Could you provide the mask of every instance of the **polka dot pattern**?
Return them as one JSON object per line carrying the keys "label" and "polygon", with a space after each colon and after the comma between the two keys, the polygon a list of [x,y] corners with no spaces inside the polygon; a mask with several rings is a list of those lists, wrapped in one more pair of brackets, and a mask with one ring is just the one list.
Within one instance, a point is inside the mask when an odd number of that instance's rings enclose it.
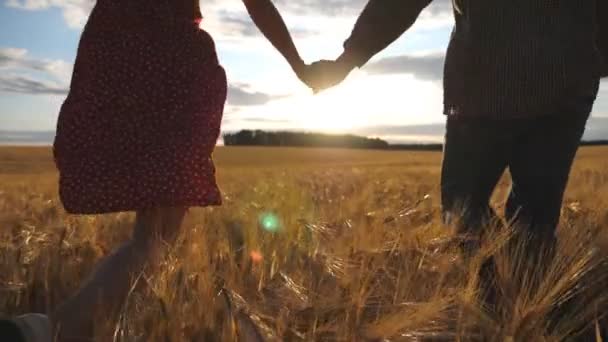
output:
{"label": "polka dot pattern", "polygon": [[[212,37],[190,20],[165,20],[158,24],[142,19],[160,17],[161,10],[153,6],[117,6],[118,1],[98,1],[81,38],[69,93],[60,111],[54,148],[55,161],[60,172],[60,197],[68,213],[94,214],[170,206],[197,206],[220,205],[221,197],[215,179],[215,169],[211,156],[219,135],[227,89],[226,75],[219,63]],[[133,20],[128,11],[137,11],[139,20]]]}

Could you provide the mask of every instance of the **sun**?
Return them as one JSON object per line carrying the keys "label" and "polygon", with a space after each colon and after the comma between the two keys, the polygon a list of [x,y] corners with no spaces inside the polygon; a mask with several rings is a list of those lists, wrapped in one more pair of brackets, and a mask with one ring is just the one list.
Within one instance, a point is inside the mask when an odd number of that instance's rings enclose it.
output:
{"label": "sun", "polygon": [[293,107],[295,112],[293,119],[297,126],[296,128],[302,130],[329,133],[348,133],[360,127],[368,126],[373,124],[373,114],[377,104],[382,102],[382,92],[369,92],[369,85],[357,80],[349,80],[343,84],[315,95],[310,95],[297,99],[297,103]]}
{"label": "sun", "polygon": [[349,118],[349,113],[352,113],[351,106],[338,89],[332,89],[312,97],[307,104],[302,107],[301,113],[297,118],[297,124],[304,130],[331,133],[339,133],[347,131],[354,128],[355,124],[351,118]]}
{"label": "sun", "polygon": [[315,95],[308,90],[301,87],[289,96],[248,110],[244,117],[254,117],[258,120],[248,122],[246,127],[253,129],[284,130],[338,134],[369,134],[380,137],[387,134],[383,128],[392,127],[391,132],[395,131],[394,127],[422,124],[433,122],[440,122],[444,119],[441,114],[442,104],[440,85],[420,80],[408,75],[369,75],[359,72],[346,80],[343,84]]}
{"label": "sun", "polygon": [[293,115],[292,120],[298,125],[297,129],[332,133],[345,133],[356,132],[359,128],[381,126],[394,126],[419,124],[429,121],[432,117],[441,119],[441,94],[437,89],[438,85],[418,80],[413,77],[401,75],[397,76],[389,75],[371,76],[363,74],[348,79],[344,84],[316,95],[303,96],[293,100],[291,106]]}

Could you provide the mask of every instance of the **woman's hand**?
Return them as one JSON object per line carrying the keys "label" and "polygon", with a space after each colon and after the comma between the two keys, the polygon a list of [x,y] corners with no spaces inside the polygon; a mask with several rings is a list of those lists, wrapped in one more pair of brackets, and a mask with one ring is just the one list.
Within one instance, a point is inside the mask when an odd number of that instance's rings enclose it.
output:
{"label": "woman's hand", "polygon": [[290,64],[292,68],[299,80],[311,88],[311,84],[314,82],[312,74],[311,66],[306,64],[300,59],[301,60],[295,61],[296,62]]}

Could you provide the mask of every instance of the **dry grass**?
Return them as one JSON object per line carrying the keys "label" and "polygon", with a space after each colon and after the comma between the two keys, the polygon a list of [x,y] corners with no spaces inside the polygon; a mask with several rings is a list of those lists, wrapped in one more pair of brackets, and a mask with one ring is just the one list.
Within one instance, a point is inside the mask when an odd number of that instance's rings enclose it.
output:
{"label": "dry grass", "polygon": [[[440,153],[382,152],[332,150],[219,148],[216,155],[220,183],[225,195],[224,207],[192,210],[187,219],[185,233],[166,259],[161,273],[141,275],[142,291],[131,294],[119,323],[97,319],[99,341],[235,341],[237,333],[250,336],[256,328],[268,341],[374,341],[457,340],[549,341],[603,339],[599,319],[608,302],[608,161],[605,148],[585,148],[580,152],[566,197],[557,255],[543,281],[519,253],[505,255],[499,247],[507,238],[498,232],[470,262],[465,263],[451,244],[451,233],[439,220],[438,188]],[[49,311],[74,290],[99,259],[128,236],[134,215],[125,213],[93,217],[67,217],[57,199],[57,178],[48,148],[1,148],[0,153],[0,312],[12,314],[31,311]],[[487,256],[494,255],[499,266],[498,284],[504,300],[495,309],[483,308],[478,299],[476,277],[478,267]],[[279,217],[281,230],[273,234],[260,228],[259,216],[268,211]],[[494,205],[500,208],[509,183],[501,181]],[[586,326],[589,335],[576,335]]]}

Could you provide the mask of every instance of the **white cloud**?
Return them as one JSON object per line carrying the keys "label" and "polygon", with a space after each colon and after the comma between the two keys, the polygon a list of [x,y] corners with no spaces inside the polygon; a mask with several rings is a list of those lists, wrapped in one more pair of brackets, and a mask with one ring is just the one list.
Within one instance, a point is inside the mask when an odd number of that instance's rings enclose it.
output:
{"label": "white cloud", "polygon": [[443,77],[443,69],[445,57],[444,51],[420,55],[408,55],[394,56],[382,58],[365,66],[364,70],[370,74],[411,74],[422,80],[440,81]]}
{"label": "white cloud", "polygon": [[[29,94],[40,94],[67,95],[73,64],[61,60],[38,59],[30,57],[27,50],[14,48],[0,48],[0,88],[0,92],[7,92]],[[285,97],[285,95],[278,95],[252,90],[250,85],[243,83],[234,83],[229,86],[228,105],[242,107],[263,105],[275,100]]]}
{"label": "white cloud", "polygon": [[62,60],[38,59],[30,57],[26,49],[6,48],[0,48],[0,71],[2,71],[0,78],[0,91],[9,92],[31,94],[45,94],[62,95],[67,93],[69,80],[72,70],[72,65]]}
{"label": "white cloud", "polygon": [[64,19],[67,25],[72,28],[82,28],[84,25],[89,14],[95,3],[93,0],[6,0],[6,6],[8,7],[17,8],[25,10],[45,10],[53,7],[58,8],[62,11]]}
{"label": "white cloud", "polygon": [[8,7],[19,8],[28,10],[32,10],[45,9],[49,7],[49,1],[45,0],[8,0],[7,5]]}
{"label": "white cloud", "polygon": [[46,80],[28,75],[13,73],[8,73],[0,76],[0,92],[8,92],[41,95],[63,95],[67,94],[67,88],[59,82]]}
{"label": "white cloud", "polygon": [[230,84],[228,91],[228,104],[232,106],[249,106],[264,105],[272,101],[285,97],[281,95],[273,95],[257,91],[251,90],[249,85],[240,83]]}
{"label": "white cloud", "polygon": [[[275,0],[276,5],[289,22],[294,23],[294,19],[300,24],[290,27],[295,36],[307,36],[311,35],[320,36],[332,30],[332,27],[327,25],[333,19],[337,20],[348,19],[353,25],[357,15],[361,12],[368,0],[301,0],[297,1],[285,0]],[[259,37],[257,31],[248,17],[241,0],[210,0],[203,2],[202,7],[205,18],[205,24],[213,32],[217,34],[219,40],[238,37],[243,38]],[[43,10],[56,7],[62,11],[66,24],[72,28],[78,29],[83,27],[91,10],[95,4],[95,0],[5,0],[5,6],[26,10]],[[421,16],[417,28],[437,28],[452,24],[450,0],[435,0]]]}
{"label": "white cloud", "polygon": [[3,63],[4,60],[15,60],[23,58],[27,54],[27,50],[26,49],[14,48],[6,48],[1,50],[0,51],[0,63]]}

